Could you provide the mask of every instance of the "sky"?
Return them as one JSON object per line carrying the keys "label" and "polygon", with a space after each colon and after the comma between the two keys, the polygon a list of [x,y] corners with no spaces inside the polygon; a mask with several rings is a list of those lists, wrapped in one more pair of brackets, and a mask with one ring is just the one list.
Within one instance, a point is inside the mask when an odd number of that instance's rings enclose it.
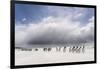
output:
{"label": "sky", "polygon": [[[68,16],[71,14],[73,20],[77,20],[82,22],[83,25],[84,23],[88,22],[88,19],[92,17],[94,14],[94,9],[92,8],[81,8],[77,7],[79,8],[75,7],[66,7],[52,6],[35,5],[23,4],[16,4],[15,9],[15,18],[16,16],[15,21],[18,21],[15,23],[19,23],[20,21],[21,24],[25,24],[35,21],[33,22],[38,22],[44,18],[50,16],[55,16],[55,17],[60,15],[65,16],[63,15]],[[81,16],[79,18],[74,16]]]}
{"label": "sky", "polygon": [[86,41],[87,42],[93,42],[94,40],[94,8],[89,8],[75,7],[71,7],[51,6],[38,5],[20,4],[16,4],[15,7],[15,43],[18,44],[54,44],[61,43],[59,44],[68,43],[77,43],[78,41],[82,42]]}

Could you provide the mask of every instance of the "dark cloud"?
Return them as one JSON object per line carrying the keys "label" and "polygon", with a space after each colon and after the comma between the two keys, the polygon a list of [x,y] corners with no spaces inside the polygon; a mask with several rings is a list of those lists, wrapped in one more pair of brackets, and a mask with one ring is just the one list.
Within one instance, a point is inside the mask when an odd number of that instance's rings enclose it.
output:
{"label": "dark cloud", "polygon": [[23,45],[27,44],[31,45],[38,44],[69,44],[67,43],[72,44],[83,43],[85,42],[90,43],[94,41],[94,25],[92,20],[84,26],[80,26],[80,23],[79,22],[75,22],[71,21],[68,17],[60,17],[56,18],[52,17],[51,17],[44,19],[44,20],[37,24],[31,24],[27,26],[25,25],[16,26],[15,39],[16,39],[15,42],[17,44],[25,44]]}

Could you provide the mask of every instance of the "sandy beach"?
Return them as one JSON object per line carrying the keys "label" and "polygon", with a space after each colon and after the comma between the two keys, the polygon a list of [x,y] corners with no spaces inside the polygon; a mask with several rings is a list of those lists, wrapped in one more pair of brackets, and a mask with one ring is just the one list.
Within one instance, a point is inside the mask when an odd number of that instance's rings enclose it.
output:
{"label": "sandy beach", "polygon": [[62,48],[57,47],[53,47],[49,49],[48,47],[46,50],[43,48],[39,48],[25,49],[15,49],[15,65],[31,65],[40,64],[55,63],[62,63],[75,62],[90,61],[94,61],[94,48],[90,46],[86,46],[83,50],[83,48],[80,48],[80,50],[75,49],[77,50],[71,50],[74,48],[72,47],[73,48],[69,47],[65,47],[67,48],[61,47]]}

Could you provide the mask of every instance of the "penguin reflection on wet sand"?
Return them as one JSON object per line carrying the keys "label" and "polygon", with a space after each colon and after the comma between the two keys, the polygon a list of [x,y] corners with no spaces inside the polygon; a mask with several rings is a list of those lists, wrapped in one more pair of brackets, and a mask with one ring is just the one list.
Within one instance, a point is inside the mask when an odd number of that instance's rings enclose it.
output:
{"label": "penguin reflection on wet sand", "polygon": [[73,46],[69,48],[69,52],[75,53],[74,52],[78,53],[82,52],[83,54],[85,51],[85,46],[84,45],[82,46]]}

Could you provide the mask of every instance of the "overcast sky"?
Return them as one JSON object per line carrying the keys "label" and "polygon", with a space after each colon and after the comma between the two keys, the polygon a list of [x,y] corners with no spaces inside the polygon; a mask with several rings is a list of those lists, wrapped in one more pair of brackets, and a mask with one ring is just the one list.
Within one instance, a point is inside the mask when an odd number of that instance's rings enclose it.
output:
{"label": "overcast sky", "polygon": [[93,42],[94,40],[94,12],[94,8],[88,8],[72,7],[68,7],[52,6],[35,5],[20,4],[16,4],[15,7],[15,43],[18,44],[56,44],[61,43],[59,44],[68,43],[77,43],[77,41],[84,42],[84,41],[89,42]]}

